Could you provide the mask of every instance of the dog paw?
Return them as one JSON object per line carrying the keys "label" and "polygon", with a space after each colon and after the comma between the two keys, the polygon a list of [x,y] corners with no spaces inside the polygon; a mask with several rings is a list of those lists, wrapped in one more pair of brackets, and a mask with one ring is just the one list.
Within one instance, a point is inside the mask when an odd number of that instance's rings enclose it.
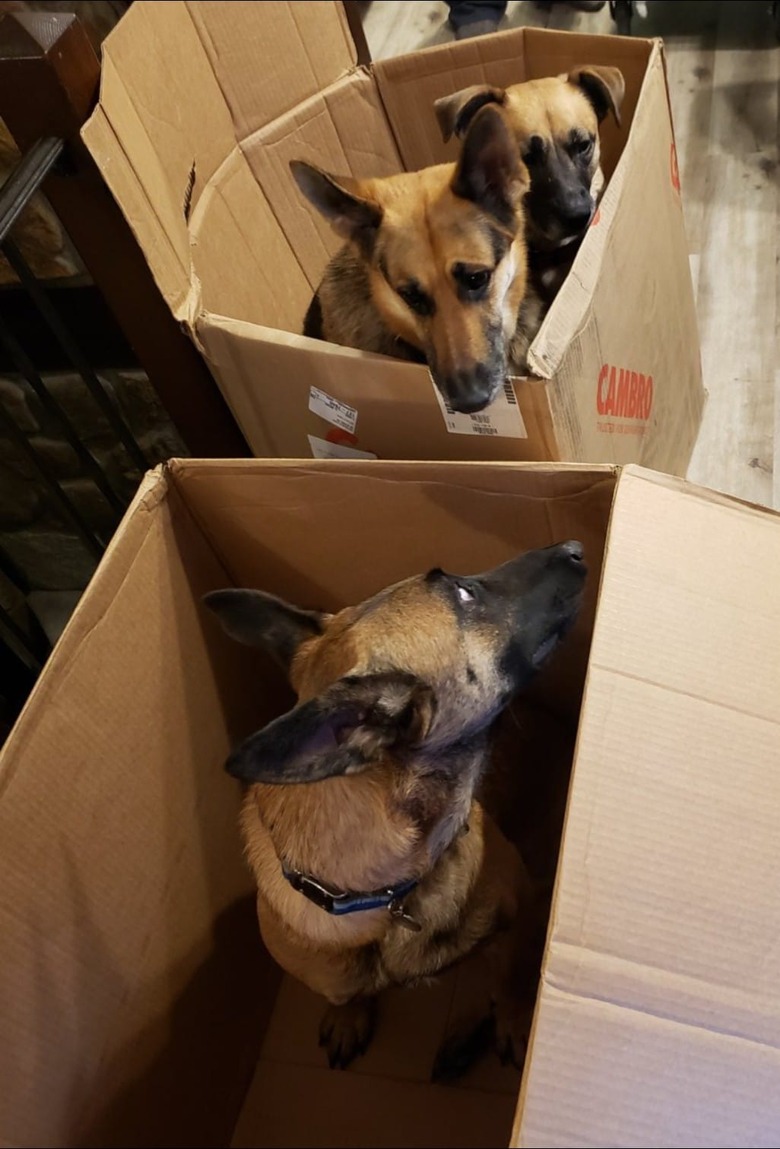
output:
{"label": "dog paw", "polygon": [[493,1015],[486,1015],[470,1028],[456,1031],[445,1040],[438,1050],[431,1075],[432,1082],[439,1084],[447,1084],[455,1081],[465,1074],[476,1061],[486,1054],[493,1044],[495,1035],[495,1020]]}
{"label": "dog paw", "polygon": [[365,1053],[374,1034],[377,1012],[375,998],[360,998],[341,1005],[329,1005],[320,1023],[319,1038],[319,1046],[325,1048],[330,1068],[346,1069],[355,1058]]}
{"label": "dog paw", "polygon": [[526,1009],[521,1009],[511,1014],[499,1012],[496,1018],[495,1035],[495,1049],[502,1065],[512,1065],[519,1069],[523,1068],[530,1032],[533,1010],[532,1006]]}

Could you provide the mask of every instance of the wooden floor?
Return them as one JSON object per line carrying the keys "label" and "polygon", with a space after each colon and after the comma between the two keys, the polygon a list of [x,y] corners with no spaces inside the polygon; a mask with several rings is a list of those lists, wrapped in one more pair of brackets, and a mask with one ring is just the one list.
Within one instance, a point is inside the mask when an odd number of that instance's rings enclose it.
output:
{"label": "wooden floor", "polygon": [[[780,78],[780,49],[776,44],[769,0],[649,0],[646,19],[634,18],[633,34],[665,38],[693,278],[697,297],[704,378],[710,397],[689,473],[691,479],[748,500],[780,508],[780,358],[777,339],[778,253],[778,82]],[[365,13],[364,27],[372,56],[378,59],[451,39],[445,3],[374,0]],[[508,3],[505,26],[528,24],[596,33],[614,33],[607,6],[598,14],[578,13],[562,3],[540,5],[528,0]]]}

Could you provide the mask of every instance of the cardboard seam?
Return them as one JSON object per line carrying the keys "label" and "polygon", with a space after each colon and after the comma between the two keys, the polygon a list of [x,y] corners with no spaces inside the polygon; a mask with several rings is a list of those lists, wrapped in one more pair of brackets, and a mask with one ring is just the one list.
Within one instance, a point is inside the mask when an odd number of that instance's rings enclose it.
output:
{"label": "cardboard seam", "polygon": [[[567,503],[589,495],[597,488],[613,483],[613,476],[599,470],[594,475],[594,481],[579,490],[555,495],[497,491],[478,486],[470,486],[466,489],[479,494],[504,499],[509,498],[524,502],[552,504]],[[409,480],[402,477],[383,478],[371,474],[370,483],[393,485],[411,482],[418,487],[430,490],[444,489],[450,491],[464,489],[463,484],[421,479]],[[340,477],[351,480],[348,470],[362,470],[366,465],[366,460],[334,459],[310,460],[318,468],[338,474],[343,468],[345,473]],[[286,464],[285,469],[295,477],[306,478],[310,471],[299,464],[309,460],[272,460],[275,464],[280,462]],[[453,462],[453,466],[514,468],[516,464],[512,462],[487,462],[473,461]],[[179,486],[179,476],[186,470],[190,470],[189,460],[170,460],[170,464],[175,464],[171,471],[174,482]],[[539,464],[537,473],[543,473],[545,468],[557,470],[559,465]],[[582,470],[581,466],[573,464],[571,469]],[[403,463],[402,460],[389,460],[393,463]],[[250,465],[257,460],[246,460]],[[523,466],[537,466],[531,463]],[[186,498],[181,487],[182,497]]]}
{"label": "cardboard seam", "polygon": [[[128,169],[132,174],[135,184],[148,208],[155,223],[158,242],[161,237],[166,247],[170,252],[176,265],[181,271],[182,277],[188,281],[187,291],[182,293],[182,302],[175,309],[170,302],[168,304],[177,320],[183,321],[183,317],[180,313],[180,308],[187,303],[190,291],[190,286],[187,270],[182,262],[176,249],[143,182],[139,178],[135,165],[128,154],[105,105],[102,101],[102,87],[101,90],[101,101],[93,116],[101,112],[114,140],[126,163]],[[141,242],[137,231],[129,217],[124,215],[145,259],[146,248]],[[88,147],[85,134],[92,120],[91,116],[81,129],[80,136]],[[142,125],[149,146],[156,153],[146,130]]]}
{"label": "cardboard seam", "polygon": [[185,0],[184,7],[196,38],[201,45],[209,67],[221,95],[232,125],[235,139],[236,137],[236,124],[233,109],[221,81],[214,68],[212,60],[220,56],[204,22],[204,36],[194,19],[190,5],[193,0]]}
{"label": "cardboard seam", "polygon": [[763,520],[776,519],[780,526],[780,510],[755,503],[705,487],[682,478],[651,470],[638,464],[625,464],[623,468],[627,479],[636,479],[654,486],[661,486],[668,490],[674,490],[712,506],[717,506],[735,513],[748,513]]}
{"label": "cardboard seam", "polygon": [[655,679],[625,671],[616,669],[604,663],[592,660],[591,664],[594,669],[607,675],[628,680],[697,702],[746,717],[773,726],[780,726],[780,717],[772,718],[738,706],[710,698],[695,692],[659,682]]}
{"label": "cardboard seam", "polygon": [[[308,284],[308,279],[273,208],[262,187],[257,181],[242,145],[237,140],[230,152],[220,164],[204,187],[196,206],[187,222],[191,268],[190,287],[186,301],[188,314],[182,319],[188,324],[188,330],[194,331],[196,323],[208,313],[203,307],[201,281],[195,269],[191,250],[198,245],[200,229],[206,225],[206,216],[211,200],[216,197],[220,198],[229,217],[235,225],[237,231],[245,241],[247,250],[251,253],[253,262],[264,278],[260,256],[246,236],[242,219],[237,215],[229,198],[224,192],[222,179],[223,171],[236,156],[240,156],[269,213],[280,232],[288,250]],[[236,320],[247,323],[250,328],[266,327],[275,332],[287,330],[265,324]]]}
{"label": "cardboard seam", "polygon": [[[196,36],[202,46],[215,81],[221,94],[232,124],[236,143],[240,145],[238,125],[232,104],[213,66],[213,59],[219,59],[219,52],[204,23],[204,36],[194,20],[190,5],[194,0],[185,0],[184,6]],[[345,27],[346,21],[342,4],[333,5],[339,18],[340,29],[353,66],[345,70],[336,79],[341,79],[357,66],[357,54],[354,42]],[[288,6],[292,22],[297,32],[304,56],[308,60],[313,84],[312,96],[316,95],[320,90],[305,37],[301,32],[293,4],[289,2]],[[293,104],[278,115],[251,133],[263,130],[276,120],[288,114],[298,105]],[[337,81],[329,81],[328,86]]]}
{"label": "cardboard seam", "polygon": [[207,544],[211,553],[217,564],[225,573],[226,585],[238,586],[238,582],[233,571],[219,547],[193,507],[189,503],[179,478],[188,461],[186,459],[172,458],[164,466],[172,488],[175,493],[177,507],[183,507],[187,517]]}
{"label": "cardboard seam", "polygon": [[[352,63],[351,67],[342,72],[338,78],[340,79],[349,74],[357,65],[357,51],[353,40],[349,31],[343,4],[339,3],[333,5],[338,18],[342,36]],[[307,39],[302,31],[298,22],[298,11],[291,2],[289,8],[291,16],[307,59],[309,60],[312,76],[316,80],[316,74],[314,66],[311,62],[312,58],[308,50]]]}
{"label": "cardboard seam", "polygon": [[[302,264],[287,235],[287,231],[273,204],[266,194],[264,189],[254,171],[246,150],[256,138],[272,131],[277,124],[291,115],[303,105],[317,99],[321,99],[327,108],[326,93],[348,75],[363,73],[372,76],[371,68],[356,64],[355,66],[322,89],[316,92],[249,133],[236,139],[236,146],[242,154],[253,179],[265,201],[271,215],[279,230],[284,237],[289,250],[303,277],[311,285],[312,295],[316,291],[318,284],[312,285],[310,278]],[[376,88],[389,129],[399,166],[403,171],[403,162],[396,138],[382,101],[381,92],[377,83]],[[346,153],[342,135],[332,115],[331,121],[342,149]],[[331,261],[326,251],[325,267]]]}
{"label": "cardboard seam", "polygon": [[[615,1001],[605,996],[574,991],[551,981],[548,974],[543,971],[542,978],[545,987],[550,994],[585,1003],[597,1003],[629,1014],[647,1017],[659,1022],[741,1042],[761,1048],[774,1051],[780,1055],[780,1044],[750,1036],[737,1030],[715,1027],[689,1019],[680,1018],[667,1013],[622,1001]],[[581,948],[569,943],[557,943],[573,949]],[[711,984],[700,979],[693,979],[704,985]],[[641,968],[641,963],[632,963]],[[586,949],[585,952],[599,953]],[[663,973],[668,971],[658,970]]]}

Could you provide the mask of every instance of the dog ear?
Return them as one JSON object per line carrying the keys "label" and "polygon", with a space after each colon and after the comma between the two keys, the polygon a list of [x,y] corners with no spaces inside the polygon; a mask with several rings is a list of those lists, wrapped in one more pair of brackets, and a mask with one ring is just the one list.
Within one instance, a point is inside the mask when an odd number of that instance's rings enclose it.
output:
{"label": "dog ear", "polygon": [[270,594],[254,590],[233,588],[211,592],[203,597],[204,604],[216,614],[227,634],[242,644],[265,648],[287,671],[302,641],[323,634],[323,622],[326,616],[318,612],[301,610]]}
{"label": "dog ear", "polygon": [[343,678],[319,696],[299,705],[247,739],[229,758],[225,768],[230,774],[247,783],[285,784],[314,782],[328,777],[359,773],[384,753],[413,747],[423,741],[430,729],[435,712],[434,692],[412,675],[391,672]]}
{"label": "dog ear", "polygon": [[455,195],[474,203],[493,216],[503,225],[513,229],[516,223],[516,213],[529,186],[528,172],[520,156],[518,146],[501,113],[495,106],[488,104],[477,113],[466,133],[461,153],[450,188]]}
{"label": "dog ear", "polygon": [[503,89],[485,85],[474,85],[448,96],[442,97],[434,101],[434,110],[445,144],[453,135],[462,138],[477,112],[485,105],[491,103],[501,105],[505,104],[506,94]]}
{"label": "dog ear", "polygon": [[621,126],[620,110],[625,93],[625,82],[621,71],[616,67],[588,65],[575,68],[568,74],[567,81],[580,87],[591,103],[600,122],[604,120],[608,113],[612,112],[618,125]]}
{"label": "dog ear", "polygon": [[343,238],[357,242],[361,248],[371,250],[384,214],[379,205],[358,195],[359,182],[349,177],[335,177],[304,161],[294,160],[289,162],[292,175],[302,193],[309,201],[330,223],[334,231]]}

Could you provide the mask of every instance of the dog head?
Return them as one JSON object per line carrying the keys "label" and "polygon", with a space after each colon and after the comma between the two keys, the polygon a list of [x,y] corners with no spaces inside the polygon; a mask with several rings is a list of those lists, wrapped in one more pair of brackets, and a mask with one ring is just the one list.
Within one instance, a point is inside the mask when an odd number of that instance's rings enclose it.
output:
{"label": "dog head", "polygon": [[437,569],[391,586],[361,604],[331,615],[301,610],[263,592],[240,589],[215,591],[204,598],[229,634],[240,642],[267,648],[287,672],[299,700],[295,708],[246,740],[231,757],[227,769],[248,783],[301,783],[360,772],[373,764],[422,756],[446,764],[449,750],[481,737],[514,694],[525,686],[575,622],[586,574],[581,543],[568,542],[522,555],[485,574],[461,577]]}
{"label": "dog head", "polygon": [[531,189],[526,201],[530,241],[539,248],[555,248],[584,234],[595,209],[594,180],[598,173],[600,157],[599,125],[611,111],[620,125],[620,110],[625,91],[623,75],[617,68],[604,66],[577,66],[568,75],[538,79],[501,89],[488,86],[475,86],[435,101],[435,109],[444,140],[466,133],[475,115],[491,103],[502,106],[530,175]]}
{"label": "dog head", "polygon": [[334,177],[298,160],[290,165],[303,194],[330,222],[336,232],[352,243],[368,267],[373,302],[388,329],[424,354],[436,386],[455,412],[476,412],[490,404],[506,381],[508,370],[508,344],[516,329],[519,308],[525,293],[527,271],[522,200],[529,188],[528,173],[499,110],[490,106],[471,118],[458,163],[381,179],[359,180]]}

